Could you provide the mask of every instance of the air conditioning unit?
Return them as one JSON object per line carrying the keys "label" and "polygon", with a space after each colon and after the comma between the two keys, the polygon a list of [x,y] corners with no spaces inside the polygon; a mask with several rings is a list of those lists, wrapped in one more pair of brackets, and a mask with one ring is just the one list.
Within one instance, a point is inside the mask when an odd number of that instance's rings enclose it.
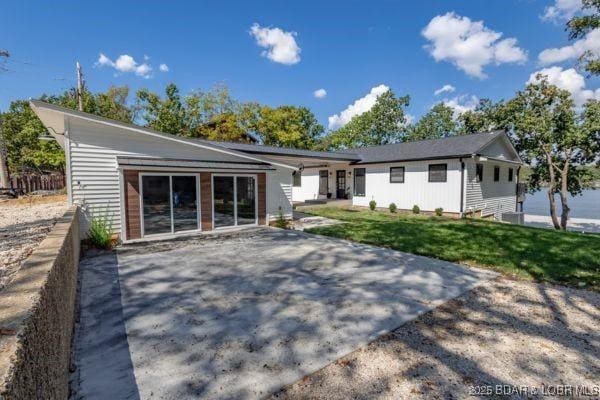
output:
{"label": "air conditioning unit", "polygon": [[501,214],[501,218],[503,222],[507,222],[513,224],[523,225],[524,223],[524,213],[522,212],[505,212]]}

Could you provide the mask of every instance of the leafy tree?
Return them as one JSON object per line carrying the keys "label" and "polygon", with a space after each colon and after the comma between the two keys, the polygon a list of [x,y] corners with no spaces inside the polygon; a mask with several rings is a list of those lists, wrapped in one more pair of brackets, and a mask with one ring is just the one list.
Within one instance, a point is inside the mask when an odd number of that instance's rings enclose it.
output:
{"label": "leafy tree", "polygon": [[[511,124],[516,146],[526,163],[530,165],[532,170],[529,182],[531,190],[539,190],[544,183],[548,184],[548,196],[552,221],[556,229],[566,229],[570,208],[568,204],[568,195],[579,194],[585,188],[591,185],[589,170],[582,167],[594,160],[595,156],[592,145],[598,134],[598,102],[587,102],[581,115],[577,115],[570,93],[548,83],[546,76],[538,75],[538,82],[527,85],[524,91],[517,92],[516,96],[505,105]],[[560,196],[562,210],[559,222],[557,214],[555,196],[557,192]]]}
{"label": "leafy tree", "polygon": [[319,124],[313,113],[307,107],[282,106],[275,108],[264,106],[259,109],[259,116],[256,126],[257,135],[261,137],[263,144],[284,147],[293,147],[303,149],[309,149],[313,148],[324,130],[323,126]]}
{"label": "leafy tree", "polygon": [[[582,38],[592,31],[596,29],[600,28],[600,0],[582,0],[582,10],[586,11],[583,16],[575,16],[567,22],[567,29],[569,32],[569,39],[573,40]],[[595,55],[592,51],[588,51],[580,56],[580,61],[583,65],[585,70],[592,74],[596,75],[600,75],[600,56],[596,53]]]}
{"label": "leafy tree", "polygon": [[192,136],[190,131],[185,124],[186,119],[184,105],[179,94],[179,90],[175,84],[168,84],[165,90],[165,98],[163,99],[158,95],[146,89],[140,89],[136,94],[137,108],[142,112],[141,116],[146,122],[146,126],[159,131],[176,135],[185,136]]}
{"label": "leafy tree", "polygon": [[495,103],[488,99],[481,99],[474,110],[468,110],[458,116],[459,131],[458,133],[462,135],[495,130],[500,129],[507,129],[507,118],[503,100]]}
{"label": "leafy tree", "polygon": [[342,148],[350,148],[393,143],[400,141],[403,137],[405,129],[405,118],[404,107],[408,106],[410,100],[410,96],[397,97],[390,89],[384,93],[379,95],[373,107],[369,110],[359,115],[353,117],[347,124],[336,131],[330,133],[323,141],[322,147],[337,149]]}
{"label": "leafy tree", "polygon": [[458,129],[458,125],[454,118],[454,110],[443,103],[438,103],[428,111],[428,113],[421,117],[417,123],[409,127],[407,134],[405,137],[405,141],[411,141],[429,139],[436,139],[455,135]]}
{"label": "leafy tree", "polygon": [[38,170],[49,169],[62,171],[64,167],[64,153],[58,144],[54,141],[44,142],[39,140],[39,135],[45,131],[45,127],[30,108],[28,101],[15,101],[10,104],[8,111],[2,114],[2,123],[0,127],[0,136],[5,145],[9,171],[15,173],[30,169]]}

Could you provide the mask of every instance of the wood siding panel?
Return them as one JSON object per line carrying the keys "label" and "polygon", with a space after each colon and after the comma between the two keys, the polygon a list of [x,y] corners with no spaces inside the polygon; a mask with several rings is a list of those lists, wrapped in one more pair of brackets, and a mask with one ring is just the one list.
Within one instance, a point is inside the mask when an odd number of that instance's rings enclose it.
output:
{"label": "wood siding panel", "polygon": [[257,176],[257,186],[258,200],[257,198],[258,206],[258,225],[267,225],[266,216],[266,177],[265,173],[258,173]]}
{"label": "wood siding panel", "polygon": [[125,209],[125,215],[126,235],[128,240],[137,239],[141,238],[141,218],[139,192],[139,175],[138,171],[132,170],[126,170],[122,172],[124,177]]}
{"label": "wood siding panel", "polygon": [[209,172],[200,172],[200,193],[201,205],[200,209],[201,213],[201,227],[202,231],[209,231],[213,229],[212,212],[212,174]]}
{"label": "wood siding panel", "polygon": [[[483,217],[493,215],[496,219],[500,219],[503,212],[515,211],[516,207],[516,177],[517,165],[498,162],[481,162],[483,165],[483,179],[479,183],[476,178],[476,163],[470,160],[466,161],[466,175],[465,212],[480,212]],[[500,166],[500,181],[496,182],[493,179],[493,170],[496,165]],[[508,168],[514,168],[513,182],[508,182]]]}

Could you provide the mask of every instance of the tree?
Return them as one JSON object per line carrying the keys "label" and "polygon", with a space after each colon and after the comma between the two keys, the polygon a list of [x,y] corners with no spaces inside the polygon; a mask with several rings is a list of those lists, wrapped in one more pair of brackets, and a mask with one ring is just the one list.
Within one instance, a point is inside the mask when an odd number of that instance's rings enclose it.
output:
{"label": "tree", "polygon": [[409,126],[408,131],[405,137],[405,141],[411,141],[429,139],[436,139],[455,135],[458,129],[458,125],[454,118],[454,110],[443,103],[438,103],[427,112],[416,124]]}
{"label": "tree", "polygon": [[[566,230],[570,209],[567,196],[578,194],[585,188],[590,186],[589,170],[582,167],[595,160],[592,145],[594,140],[593,136],[597,137],[598,107],[597,102],[587,102],[581,115],[577,115],[570,93],[548,83],[547,76],[537,75],[538,82],[528,84],[524,91],[517,92],[516,96],[505,105],[509,117],[516,146],[522,155],[524,161],[533,167],[529,183],[532,190],[539,190],[543,182],[548,184],[547,192],[550,206],[550,215],[555,228]],[[556,210],[555,193],[560,195],[562,211],[559,222]]]}
{"label": "tree", "polygon": [[322,147],[335,149],[360,147],[374,145],[378,145],[399,142],[402,138],[406,129],[404,107],[408,106],[410,99],[409,95],[398,98],[390,89],[380,95],[371,109],[359,115],[354,116],[347,124],[336,131],[331,132],[324,140]]}
{"label": "tree", "polygon": [[169,84],[165,89],[165,98],[161,99],[158,95],[146,89],[141,89],[136,92],[136,108],[140,110],[142,114],[141,116],[146,122],[146,126],[161,132],[182,136],[192,136],[190,129],[186,127],[185,123],[186,119],[184,106],[182,102],[179,90],[175,84]]}
{"label": "tree", "polygon": [[303,149],[309,149],[313,148],[324,130],[323,126],[319,124],[313,113],[307,107],[282,106],[274,108],[264,106],[259,109],[259,117],[256,126],[257,135],[261,138],[263,144],[284,147],[293,147]]}
{"label": "tree", "polygon": [[[600,0],[582,0],[582,10],[588,11],[582,15],[572,17],[567,23],[567,29],[569,32],[569,39],[573,40],[582,38],[592,31],[600,28]],[[580,55],[580,61],[583,65],[585,70],[594,75],[600,75],[600,55],[589,50]]]}
{"label": "tree", "polygon": [[29,169],[40,170],[48,169],[62,171],[64,168],[64,153],[58,144],[54,141],[48,142],[43,142],[39,140],[39,135],[45,131],[45,127],[33,112],[30,107],[28,101],[15,101],[10,104],[8,111],[2,115],[2,123],[0,129],[0,136],[6,147],[6,152],[9,170],[15,172],[21,171]]}
{"label": "tree", "polygon": [[468,110],[458,116],[457,120],[459,125],[458,134],[462,135],[483,132],[487,132],[499,129],[507,129],[506,111],[503,100],[495,103],[488,99],[481,99],[474,110]]}

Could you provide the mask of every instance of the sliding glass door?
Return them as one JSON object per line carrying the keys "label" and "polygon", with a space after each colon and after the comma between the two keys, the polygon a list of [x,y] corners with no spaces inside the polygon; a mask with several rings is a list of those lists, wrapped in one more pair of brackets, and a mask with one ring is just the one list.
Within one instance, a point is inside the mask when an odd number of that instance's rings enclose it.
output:
{"label": "sliding glass door", "polygon": [[214,227],[217,228],[257,224],[256,177],[247,175],[213,175],[213,217]]}
{"label": "sliding glass door", "polygon": [[141,174],[142,217],[143,236],[162,234],[168,234],[198,230],[198,208],[197,175],[179,175],[163,174],[159,175]]}

